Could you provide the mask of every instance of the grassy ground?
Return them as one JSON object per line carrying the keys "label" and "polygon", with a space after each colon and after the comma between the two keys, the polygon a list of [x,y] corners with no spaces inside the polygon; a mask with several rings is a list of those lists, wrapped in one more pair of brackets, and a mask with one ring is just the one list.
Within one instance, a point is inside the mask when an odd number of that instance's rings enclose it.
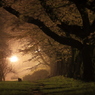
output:
{"label": "grassy ground", "polygon": [[28,82],[22,81],[24,82],[12,82],[14,81],[8,82],[0,82],[0,95],[95,95],[95,82],[83,82],[81,81],[68,78],[64,78],[63,76],[59,76],[57,77],[53,77],[48,79],[36,81],[34,82]]}

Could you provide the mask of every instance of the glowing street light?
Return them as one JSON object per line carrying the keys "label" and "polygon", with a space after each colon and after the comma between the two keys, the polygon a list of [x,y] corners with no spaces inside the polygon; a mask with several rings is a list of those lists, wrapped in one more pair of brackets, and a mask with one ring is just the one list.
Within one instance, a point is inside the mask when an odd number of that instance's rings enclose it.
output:
{"label": "glowing street light", "polygon": [[12,62],[17,62],[18,61],[18,57],[16,56],[11,56],[9,60]]}

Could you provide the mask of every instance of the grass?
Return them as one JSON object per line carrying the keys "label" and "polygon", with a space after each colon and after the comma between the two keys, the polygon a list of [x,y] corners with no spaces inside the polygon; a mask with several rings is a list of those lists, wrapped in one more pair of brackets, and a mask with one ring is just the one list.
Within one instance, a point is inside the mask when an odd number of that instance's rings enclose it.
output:
{"label": "grass", "polygon": [[66,78],[62,76],[56,76],[58,77],[47,78],[49,79],[40,80],[33,82],[24,82],[26,81],[20,82],[15,81],[13,82],[14,81],[7,82],[9,81],[4,82],[0,82],[0,95],[95,95],[95,82],[85,82],[78,80],[76,80],[72,78]]}

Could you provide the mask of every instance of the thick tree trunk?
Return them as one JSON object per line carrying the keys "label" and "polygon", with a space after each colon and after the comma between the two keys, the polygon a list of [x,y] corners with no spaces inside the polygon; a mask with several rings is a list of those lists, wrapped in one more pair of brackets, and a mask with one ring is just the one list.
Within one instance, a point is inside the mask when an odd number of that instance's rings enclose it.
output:
{"label": "thick tree trunk", "polygon": [[94,69],[93,65],[90,54],[90,46],[87,46],[87,45],[83,48],[82,52],[83,62],[83,80],[86,81],[94,81]]}

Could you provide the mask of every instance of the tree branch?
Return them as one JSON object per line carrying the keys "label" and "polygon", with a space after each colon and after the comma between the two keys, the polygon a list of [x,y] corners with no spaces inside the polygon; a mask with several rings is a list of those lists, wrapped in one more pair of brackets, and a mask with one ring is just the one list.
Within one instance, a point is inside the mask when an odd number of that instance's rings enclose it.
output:
{"label": "tree branch", "polygon": [[19,12],[15,10],[10,7],[3,7],[4,9],[17,17],[21,16],[20,15],[20,13]]}
{"label": "tree branch", "polygon": [[[29,16],[24,16],[24,20],[25,22],[37,25],[44,33],[56,41],[59,42],[60,44],[69,45],[69,46],[75,47],[75,48],[82,49],[83,47],[82,43],[76,40],[71,38],[62,37],[51,31],[43,22],[37,19],[35,19],[33,17],[29,17]],[[16,16],[16,17],[19,17],[20,16],[20,13],[11,8],[10,6],[9,9],[7,9],[4,7],[5,10],[7,10],[10,13]],[[9,9],[10,9],[10,10]]]}
{"label": "tree branch", "polygon": [[[85,34],[84,32],[83,34],[83,28],[82,30],[81,26],[75,25],[67,25],[67,24],[63,22],[62,21],[60,25],[58,24],[57,26],[65,32],[71,34],[73,34],[81,38],[83,38]],[[57,20],[59,20],[55,14],[52,7],[47,5],[46,2],[46,0],[39,0],[41,4],[45,10],[45,11],[52,21],[55,22]],[[63,5],[62,7],[64,7]]]}
{"label": "tree branch", "polygon": [[44,23],[37,19],[35,19],[31,17],[24,17],[28,19],[27,20],[26,22],[37,25],[45,34],[52,38],[56,41],[60,43],[61,44],[67,45],[80,49],[82,49],[83,46],[82,43],[74,39],[70,38],[62,37],[51,31]]}
{"label": "tree branch", "polygon": [[77,8],[81,15],[83,23],[83,29],[86,36],[88,36],[90,34],[90,30],[89,32],[90,28],[90,23],[89,19],[88,14],[84,6],[80,5],[75,3]]}
{"label": "tree branch", "polygon": [[82,28],[80,27],[82,26],[72,25],[68,25],[63,22],[61,22],[61,26],[59,23],[57,26],[67,33],[76,35],[77,37],[84,38],[85,37],[85,33],[84,33]]}
{"label": "tree branch", "polygon": [[40,2],[40,3],[44,9],[47,14],[54,23],[57,19],[58,21],[58,19],[54,13],[53,8],[52,8],[48,5],[46,4],[46,0],[39,0]]}
{"label": "tree branch", "polygon": [[93,0],[93,1],[85,4],[85,7],[93,11],[94,13],[95,11],[95,0]]}

